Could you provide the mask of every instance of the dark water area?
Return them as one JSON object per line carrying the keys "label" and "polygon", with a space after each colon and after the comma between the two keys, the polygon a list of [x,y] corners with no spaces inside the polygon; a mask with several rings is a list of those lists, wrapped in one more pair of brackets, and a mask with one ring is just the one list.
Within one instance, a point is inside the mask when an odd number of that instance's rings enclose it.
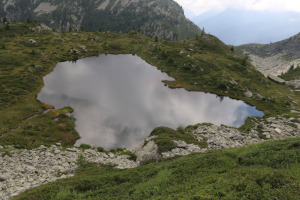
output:
{"label": "dark water area", "polygon": [[110,149],[118,147],[124,147],[131,148],[142,142],[150,133],[153,129],[159,126],[167,126],[175,129],[179,126],[184,126],[207,122],[213,123],[218,125],[222,124],[230,126],[238,127],[244,123],[245,119],[249,116],[263,116],[263,112],[257,110],[241,101],[231,99],[226,97],[221,100],[218,96],[201,92],[189,92],[184,89],[171,89],[165,86],[162,80],[174,80],[166,74],[160,71],[155,67],[148,64],[143,60],[137,56],[129,55],[101,55],[97,57],[91,57],[82,59],[75,62],[66,62],[58,63],[53,72],[44,77],[44,87],[38,96],[38,99],[48,104],[55,106],[56,110],[70,105],[74,110],[73,114],[76,119],[76,129],[79,133],[81,137],[75,145],[79,145],[83,143],[95,146],[101,146],[106,149]]}

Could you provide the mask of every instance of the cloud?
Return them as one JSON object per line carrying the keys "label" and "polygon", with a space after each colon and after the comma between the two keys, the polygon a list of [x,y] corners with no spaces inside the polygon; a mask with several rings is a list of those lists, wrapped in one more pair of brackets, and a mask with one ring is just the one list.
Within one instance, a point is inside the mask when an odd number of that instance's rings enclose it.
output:
{"label": "cloud", "polygon": [[228,8],[239,9],[251,10],[268,11],[291,11],[300,12],[300,1],[296,0],[209,0],[211,1],[203,0],[174,0],[177,2],[185,8],[195,13],[196,14],[200,14],[206,11],[211,10],[223,10]]}

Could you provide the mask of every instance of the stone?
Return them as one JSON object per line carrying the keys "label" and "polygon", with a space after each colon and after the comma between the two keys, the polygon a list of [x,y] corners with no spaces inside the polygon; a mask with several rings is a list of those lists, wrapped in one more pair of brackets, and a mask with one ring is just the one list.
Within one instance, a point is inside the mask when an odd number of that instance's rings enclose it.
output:
{"label": "stone", "polygon": [[174,149],[170,151],[175,154],[180,154],[181,149],[177,148]]}
{"label": "stone", "polygon": [[6,180],[6,176],[0,175],[0,183],[5,181]]}
{"label": "stone", "polygon": [[259,94],[256,94],[256,97],[260,99],[263,99],[263,96]]}
{"label": "stone", "polygon": [[32,44],[36,44],[37,42],[37,41],[33,39],[30,39],[29,38],[28,43]]}
{"label": "stone", "polygon": [[155,160],[159,158],[159,156],[157,152],[158,148],[158,147],[152,139],[145,144],[146,145],[142,144],[134,150],[134,153],[137,157],[136,161],[137,160],[139,162],[143,162],[148,160],[155,159]]}
{"label": "stone", "polygon": [[59,154],[61,151],[57,149],[54,151],[54,154]]}
{"label": "stone", "polygon": [[266,139],[270,139],[271,138],[270,134],[265,135],[266,137]]}
{"label": "stone", "polygon": [[281,132],[281,129],[277,128],[275,128],[275,132],[278,132],[276,133],[281,134],[282,130]]}
{"label": "stone", "polygon": [[252,98],[253,95],[251,91],[247,90],[244,94],[246,97],[251,98]]}
{"label": "stone", "polygon": [[177,147],[182,148],[187,148],[188,146],[186,142],[184,141],[174,141],[177,145]]}
{"label": "stone", "polygon": [[286,82],[286,81],[276,76],[272,75],[268,75],[268,78],[273,81],[280,84],[285,84]]}

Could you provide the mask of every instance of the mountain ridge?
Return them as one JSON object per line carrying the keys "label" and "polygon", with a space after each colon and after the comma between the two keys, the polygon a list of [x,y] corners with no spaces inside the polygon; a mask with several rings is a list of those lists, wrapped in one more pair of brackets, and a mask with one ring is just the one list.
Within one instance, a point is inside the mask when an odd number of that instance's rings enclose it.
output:
{"label": "mountain ridge", "polygon": [[278,76],[287,72],[292,68],[296,68],[300,66],[300,51],[299,47],[300,43],[300,32],[298,34],[281,41],[273,43],[263,45],[259,44],[247,44],[235,47],[236,52],[240,54],[249,58],[253,65],[257,67],[259,71],[266,75],[271,75]]}
{"label": "mountain ridge", "polygon": [[72,29],[78,30],[82,29],[90,31],[97,31],[100,29],[103,31],[112,31],[118,33],[125,33],[134,29],[139,30],[145,34],[152,37],[158,37],[170,40],[183,39],[189,38],[201,33],[200,29],[184,16],[184,11],[177,3],[172,0],[163,0],[159,1],[151,0],[144,1],[138,0],[87,0],[83,1],[79,0],[74,1],[68,0],[56,1],[58,0],[36,0],[32,1],[22,0],[2,0],[0,3],[0,18],[6,17],[9,21],[18,20],[24,21],[28,19],[33,20],[37,20],[44,23],[50,27],[60,31],[68,31]]}

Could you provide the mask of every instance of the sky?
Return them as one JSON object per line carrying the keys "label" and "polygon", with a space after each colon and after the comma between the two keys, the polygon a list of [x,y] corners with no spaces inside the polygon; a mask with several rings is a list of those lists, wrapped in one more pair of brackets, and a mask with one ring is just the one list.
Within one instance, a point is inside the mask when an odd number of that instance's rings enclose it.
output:
{"label": "sky", "polygon": [[206,11],[213,10],[224,10],[228,8],[237,9],[255,10],[262,11],[293,11],[300,12],[300,1],[298,0],[174,0],[177,2],[184,8],[187,9],[192,12],[196,15],[200,15],[202,13]]}

